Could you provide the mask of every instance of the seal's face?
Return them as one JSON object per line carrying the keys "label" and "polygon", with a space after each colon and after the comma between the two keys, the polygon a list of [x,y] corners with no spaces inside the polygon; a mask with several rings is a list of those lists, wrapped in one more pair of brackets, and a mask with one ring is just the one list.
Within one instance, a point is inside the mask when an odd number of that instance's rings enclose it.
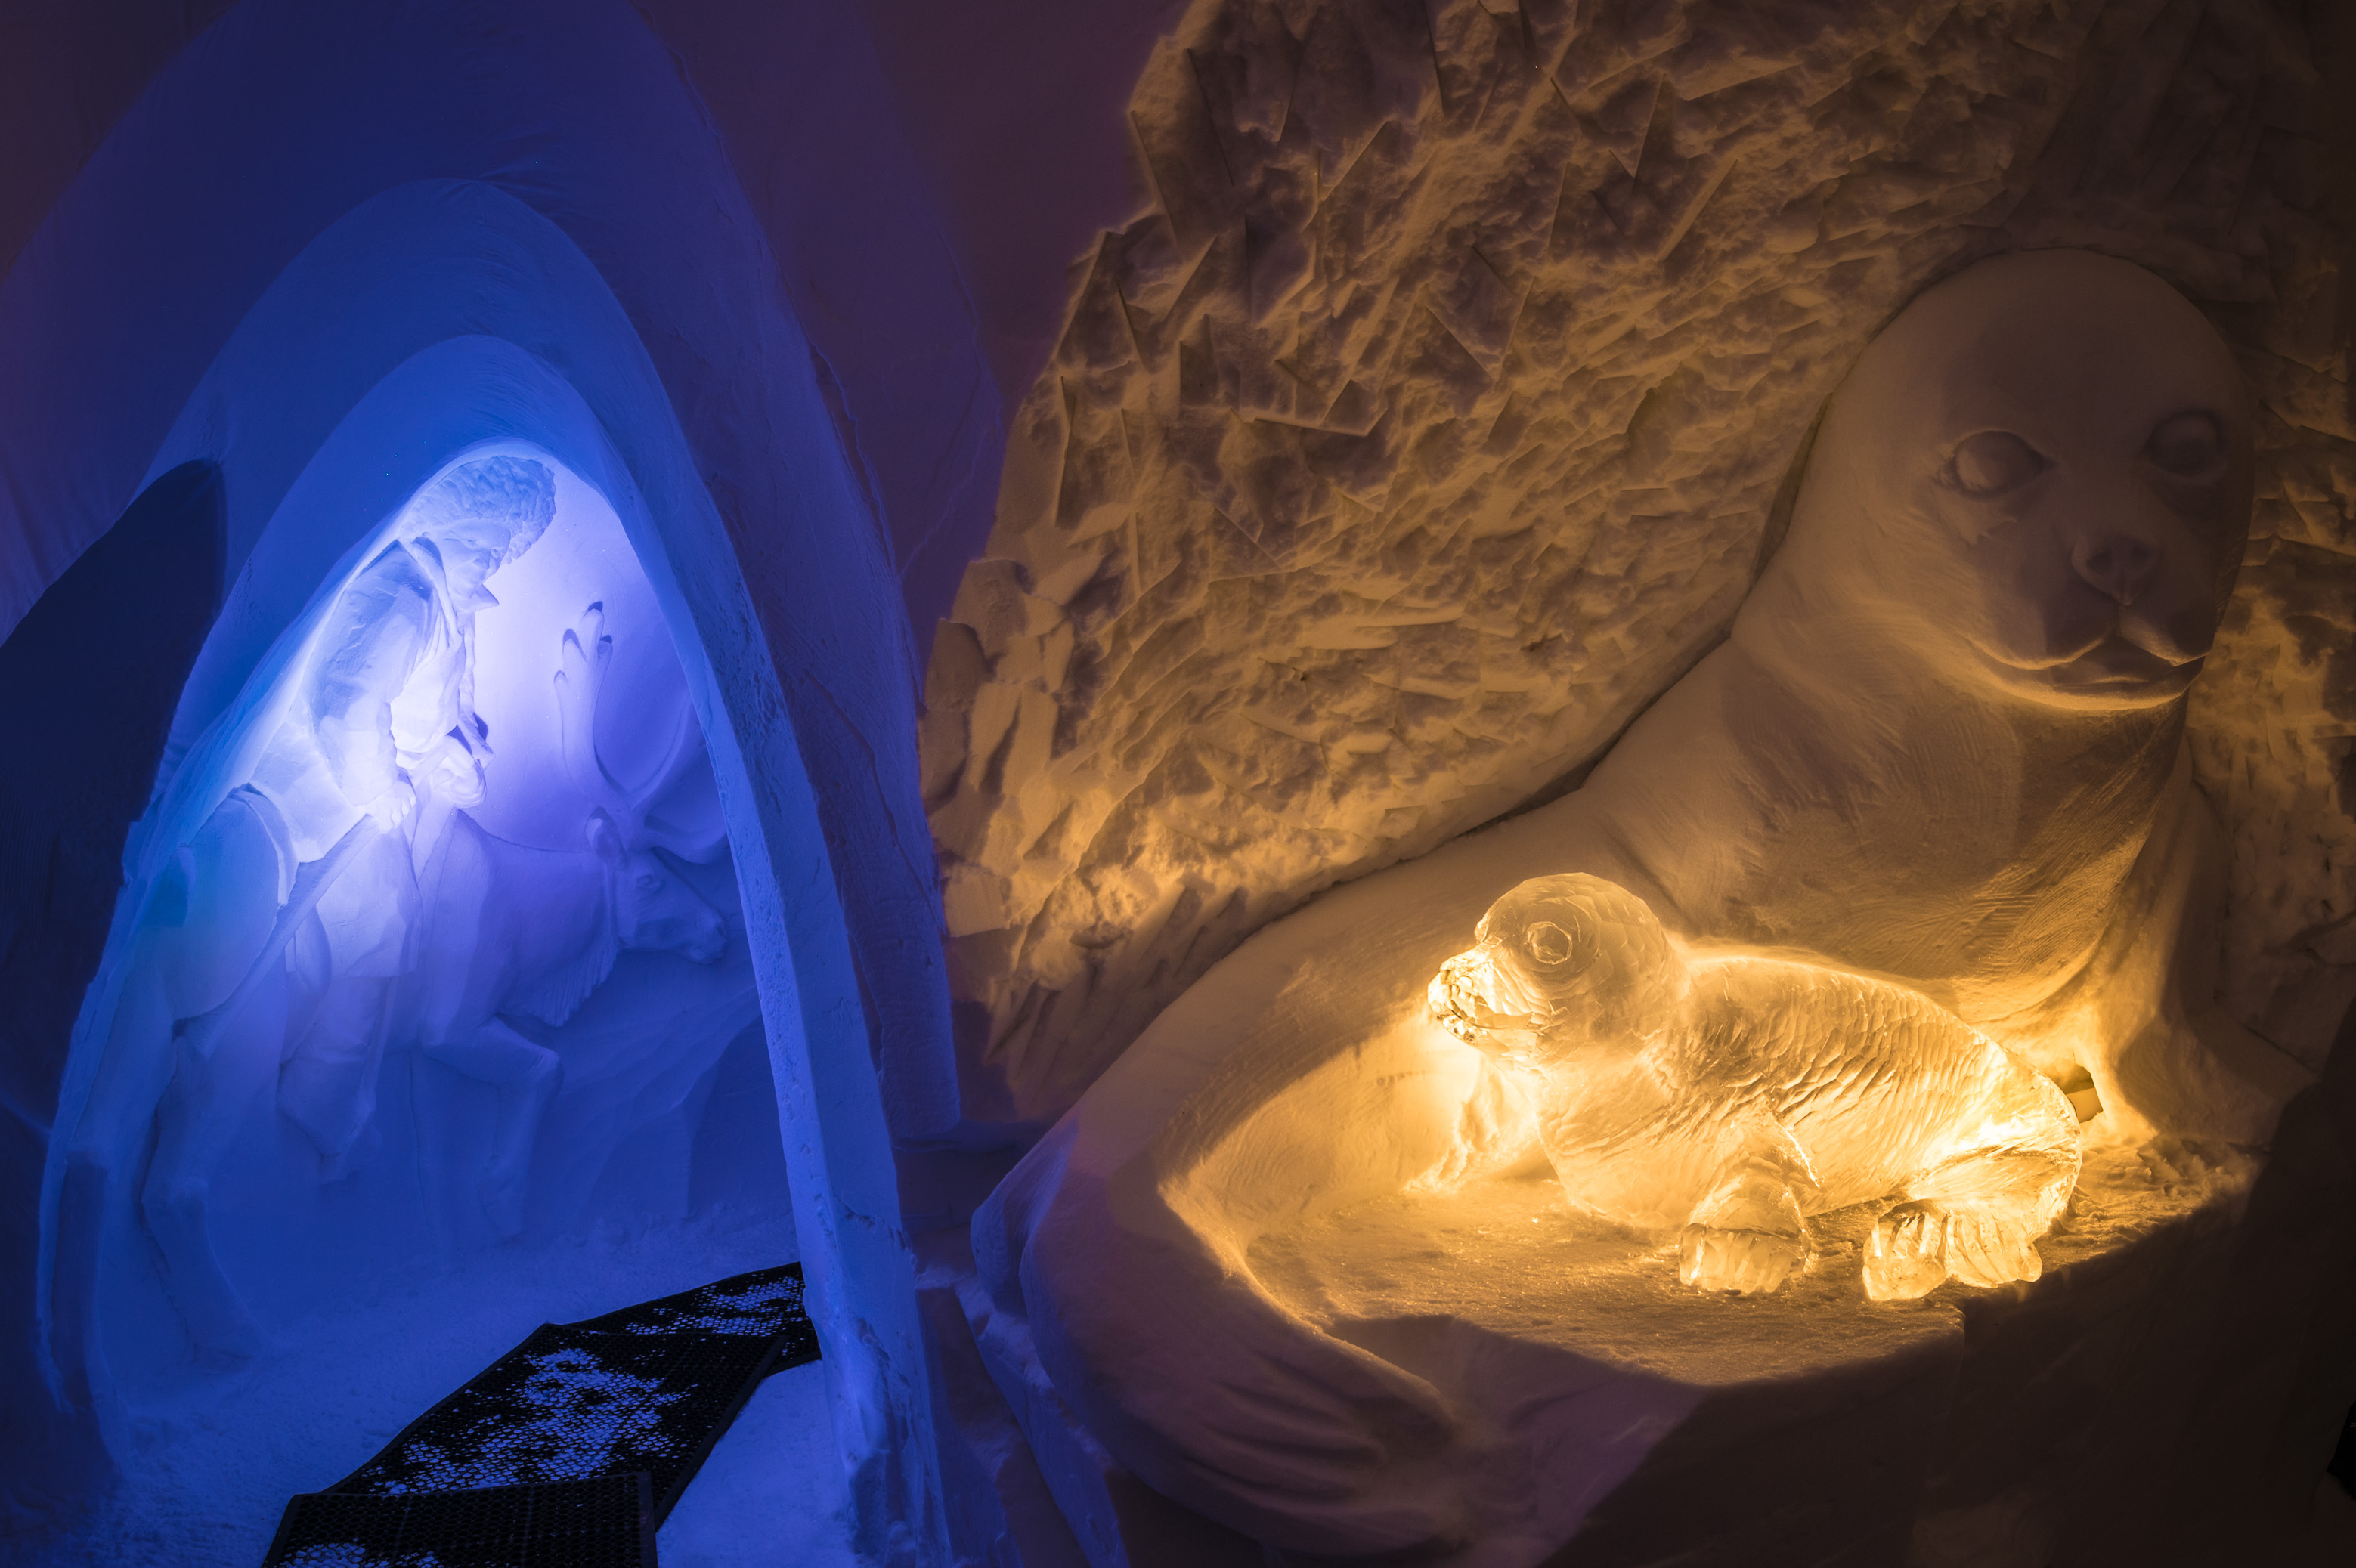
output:
{"label": "seal's face", "polygon": [[1433,1018],[1459,1039],[1513,1065],[1540,1068],[1601,1049],[1636,1051],[1656,1035],[1687,985],[1684,963],[1645,904],[1612,882],[1576,873],[1535,879],[1522,883],[1494,903],[1476,928],[1474,946],[1447,961],[1430,986],[1428,997]]}
{"label": "seal's face", "polygon": [[2184,695],[2211,647],[2247,535],[2252,471],[2249,413],[2236,367],[2211,328],[2182,297],[2140,268],[2080,251],[2019,253],[1982,263],[1925,293],[1873,345],[1833,402],[1794,527],[1848,535],[1852,592],[1915,618],[1909,639],[1953,680],[2057,708],[2114,709],[2152,706]]}

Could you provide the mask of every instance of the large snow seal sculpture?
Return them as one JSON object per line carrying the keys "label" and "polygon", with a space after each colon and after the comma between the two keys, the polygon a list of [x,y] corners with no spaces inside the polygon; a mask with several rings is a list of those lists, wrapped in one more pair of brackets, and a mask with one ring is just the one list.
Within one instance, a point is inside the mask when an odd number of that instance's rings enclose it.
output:
{"label": "large snow seal sculpture", "polygon": [[2100,1107],[2089,1136],[2135,1142],[2161,1133],[2263,1142],[2301,1073],[2212,1004],[2217,836],[2190,782],[2184,696],[2207,653],[2245,542],[2252,480],[2249,403],[2229,351],[2190,304],[2140,268],[2084,253],[2049,251],[1987,260],[1924,292],[1868,349],[1826,411],[1783,542],[1721,645],[1658,700],[1574,795],[1335,891],[1255,937],[1168,1008],[1002,1184],[973,1225],[985,1299],[969,1302],[984,1343],[1009,1360],[1027,1352],[1113,1454],[1157,1488],[1255,1536],[1316,1552],[1384,1552],[1480,1539],[1497,1519],[1446,1390],[1279,1309],[1250,1273],[1253,1238],[1308,1215],[1517,1157],[1533,1134],[1492,1069],[1429,1018],[1425,986],[1494,898],[1537,871],[1588,871],[1629,890],[1680,934],[1808,950],[1909,985]]}
{"label": "large snow seal sculpture", "polygon": [[1523,1093],[1548,1158],[1573,1204],[1633,1228],[1679,1234],[1681,1280],[1698,1288],[1773,1292],[1809,1252],[1808,1218],[1883,1200],[1865,1252],[1864,1287],[1876,1300],[1919,1297],[1950,1276],[1983,1287],[2040,1276],[2035,1243],[2065,1207],[2080,1168],[2078,1128],[2069,1101],[2051,1082],[1917,993],[1865,976],[1766,955],[1685,955],[1642,901],[1603,880],[1573,873],[1530,880],[1506,893],[1481,920],[1474,947],[1448,961],[1429,987],[1433,1016],[1452,1034],[1498,1061]]}

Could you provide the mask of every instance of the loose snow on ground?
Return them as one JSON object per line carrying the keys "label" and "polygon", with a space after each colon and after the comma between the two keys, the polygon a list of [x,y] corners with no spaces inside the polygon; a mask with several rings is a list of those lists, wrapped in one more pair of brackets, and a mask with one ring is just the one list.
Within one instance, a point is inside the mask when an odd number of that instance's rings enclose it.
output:
{"label": "loose snow on ground", "polygon": [[[478,1254],[455,1269],[422,1268],[381,1280],[364,1296],[292,1324],[265,1356],[241,1371],[193,1381],[171,1401],[140,1411],[130,1424],[123,1481],[79,1531],[30,1548],[27,1568],[252,1568],[262,1560],[288,1496],[328,1486],[359,1465],[402,1426],[546,1321],[572,1321],[798,1255],[789,1217],[716,1209],[682,1222],[642,1230],[604,1225],[586,1235]],[[824,1568],[856,1563],[848,1546],[845,1487],[833,1439],[821,1362],[770,1377],[756,1392],[664,1525],[659,1549],[669,1568],[710,1568],[782,1561]]]}

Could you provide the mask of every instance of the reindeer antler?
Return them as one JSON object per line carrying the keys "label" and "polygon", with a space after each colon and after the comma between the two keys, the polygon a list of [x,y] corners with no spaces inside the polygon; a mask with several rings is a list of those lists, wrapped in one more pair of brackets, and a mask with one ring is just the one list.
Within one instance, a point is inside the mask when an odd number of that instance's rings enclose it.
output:
{"label": "reindeer antler", "polygon": [[568,779],[594,809],[604,809],[621,827],[635,823],[628,800],[597,755],[594,720],[613,648],[612,638],[605,633],[603,602],[589,605],[577,628],[565,631],[562,640],[560,667],[554,677],[560,727],[560,752]]}
{"label": "reindeer antler", "polygon": [[595,745],[595,720],[614,645],[605,630],[603,602],[589,605],[578,627],[563,634],[561,667],[555,677],[562,760],[570,781],[594,808],[605,811],[630,844],[658,847],[694,861],[710,861],[725,844],[725,828],[713,809],[707,823],[649,819],[649,809],[678,785],[704,755],[702,738],[691,704],[682,700],[660,764],[645,785],[634,791],[625,789],[605,766]]}

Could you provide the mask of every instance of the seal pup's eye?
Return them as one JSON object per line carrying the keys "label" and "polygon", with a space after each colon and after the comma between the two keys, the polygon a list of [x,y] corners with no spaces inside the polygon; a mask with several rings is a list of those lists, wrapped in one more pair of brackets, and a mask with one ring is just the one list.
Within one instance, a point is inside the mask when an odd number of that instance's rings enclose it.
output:
{"label": "seal pup's eye", "polygon": [[2143,450],[2146,459],[2167,473],[2189,479],[2212,476],[2223,464],[2226,450],[2223,432],[2214,416],[2204,411],[2186,411],[2162,421],[2154,429]]}
{"label": "seal pup's eye", "polygon": [[1550,966],[1560,965],[1573,956],[1577,949],[1576,938],[1570,933],[1553,922],[1543,921],[1534,923],[1525,929],[1523,943],[1526,952],[1538,963]]}
{"label": "seal pup's eye", "polygon": [[2006,431],[1984,431],[1965,438],[1956,446],[1943,476],[1949,485],[1969,496],[1991,496],[2011,489],[2040,475],[2049,465],[2045,458],[2019,436]]}

